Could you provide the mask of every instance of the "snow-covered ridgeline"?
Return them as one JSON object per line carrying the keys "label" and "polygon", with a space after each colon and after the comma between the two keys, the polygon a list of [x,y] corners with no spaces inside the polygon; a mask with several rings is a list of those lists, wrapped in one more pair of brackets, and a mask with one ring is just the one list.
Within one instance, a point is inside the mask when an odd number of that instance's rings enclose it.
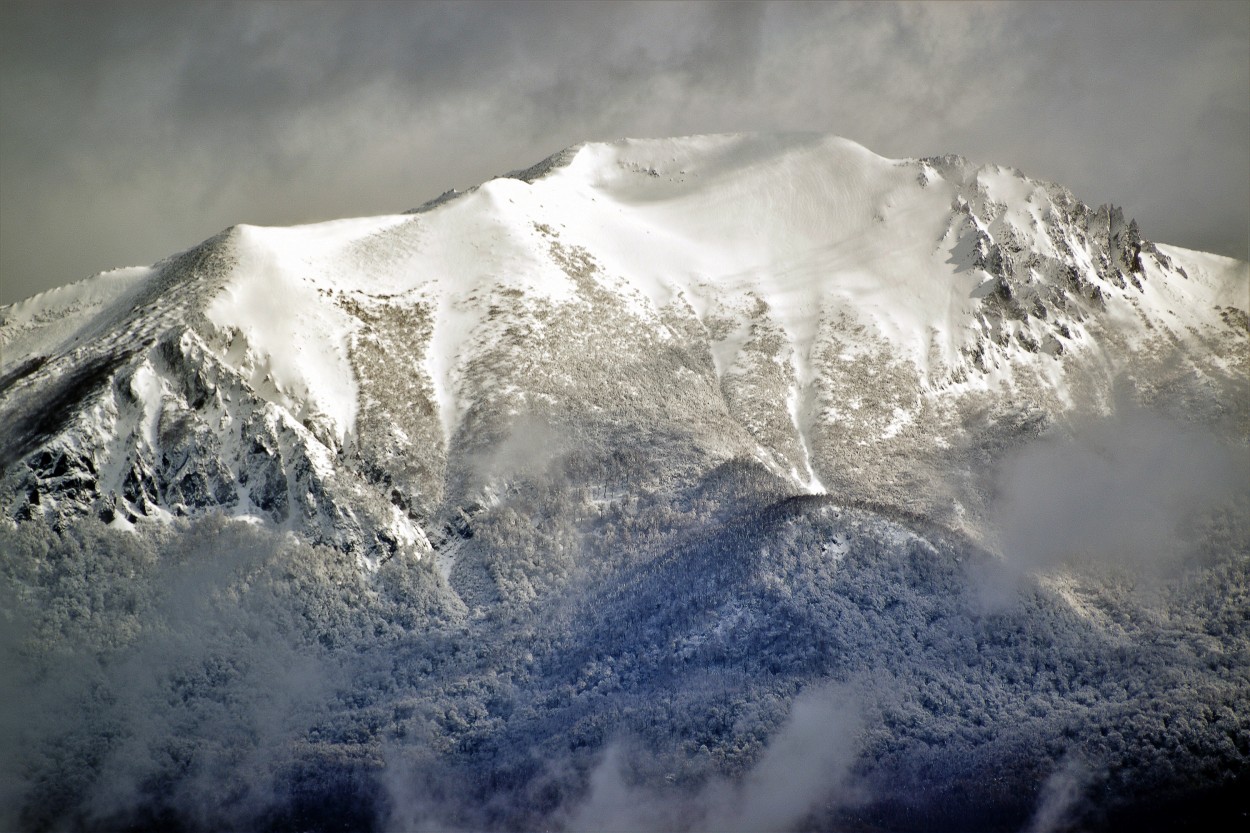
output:
{"label": "snow-covered ridgeline", "polygon": [[[708,356],[709,390],[719,390],[739,435],[718,428],[720,454],[760,455],[804,491],[822,491],[856,448],[945,448],[951,440],[932,421],[961,396],[1027,396],[1061,409],[1075,406],[1074,385],[1106,389],[1139,350],[1182,349],[1211,372],[1245,373],[1236,352],[1214,348],[1246,318],[1247,267],[1243,262],[1147,243],[1116,209],[1085,207],[1063,189],[1000,167],[975,167],[960,159],[889,160],[843,139],[802,136],[705,136],[580,145],[539,165],[408,213],[279,229],[240,226],[149,269],[118,270],[0,310],[0,409],[24,427],[5,452],[8,511],[30,511],[26,494],[43,493],[42,512],[67,495],[58,459],[94,484],[67,501],[89,507],[121,495],[126,515],[227,505],[336,540],[384,550],[423,541],[470,413],[481,426],[495,400],[562,407],[557,397],[592,380],[568,378],[563,361],[596,327],[624,334],[594,372],[611,379],[614,363],[645,362],[658,344],[673,344]],[[202,440],[171,465],[169,450],[184,423]],[[96,374],[79,398],[55,384],[85,366]],[[61,421],[32,416],[49,403],[76,410]],[[273,486],[256,492],[256,467],[274,471]],[[633,398],[667,396],[661,388],[628,390]],[[419,462],[408,475],[393,472],[400,458]],[[561,377],[557,386],[522,366]]]}

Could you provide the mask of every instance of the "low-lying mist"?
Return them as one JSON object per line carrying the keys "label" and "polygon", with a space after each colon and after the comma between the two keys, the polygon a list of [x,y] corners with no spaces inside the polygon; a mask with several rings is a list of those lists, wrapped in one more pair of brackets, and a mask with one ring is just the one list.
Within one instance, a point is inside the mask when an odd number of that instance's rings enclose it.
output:
{"label": "low-lying mist", "polygon": [[1065,564],[1102,563],[1148,571],[1180,565],[1192,555],[1204,516],[1244,495],[1250,482],[1250,449],[1223,440],[1214,432],[1199,426],[1176,422],[1140,408],[1122,406],[1111,417],[1083,418],[1018,450],[1001,463],[997,471],[999,496],[993,516],[1000,535],[1002,552],[1010,564],[1022,570],[1044,570]]}

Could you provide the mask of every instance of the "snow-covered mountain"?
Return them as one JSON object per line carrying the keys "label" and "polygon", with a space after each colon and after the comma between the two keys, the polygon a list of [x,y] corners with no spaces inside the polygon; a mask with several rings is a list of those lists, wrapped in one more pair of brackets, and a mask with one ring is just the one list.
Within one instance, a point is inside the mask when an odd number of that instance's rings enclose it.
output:
{"label": "snow-covered mountain", "polygon": [[1176,830],[1202,815],[1206,830],[1245,820],[1250,747],[1250,267],[1242,262],[1148,241],[1118,207],[1088,207],[1062,187],[951,156],[890,161],[842,138],[702,136],[577,146],[463,193],[449,192],[407,213],[288,228],[237,226],[149,268],[117,269],[0,310],[0,827],[33,830],[1055,830]]}
{"label": "snow-covered mountain", "polygon": [[986,450],[1077,409],[1110,409],[1117,378],[1128,375],[1146,390],[1216,390],[1203,404],[1246,429],[1246,264],[1149,242],[1113,207],[1089,208],[1061,188],[1001,167],[975,167],[956,157],[889,161],[843,138],[707,136],[578,146],[462,194],[448,193],[407,214],[280,228],[236,226],[153,267],[111,271],[3,309],[0,420],[5,424],[0,501],[10,518],[95,514],[118,523],[211,511],[259,518],[376,561],[401,549],[427,557],[459,517],[499,498],[535,459],[585,457],[585,486],[614,496],[601,463],[623,447],[647,458],[643,488],[668,488],[735,458],[753,458],[802,489],[897,504],[971,530],[984,512],[984,485],[974,477]]}

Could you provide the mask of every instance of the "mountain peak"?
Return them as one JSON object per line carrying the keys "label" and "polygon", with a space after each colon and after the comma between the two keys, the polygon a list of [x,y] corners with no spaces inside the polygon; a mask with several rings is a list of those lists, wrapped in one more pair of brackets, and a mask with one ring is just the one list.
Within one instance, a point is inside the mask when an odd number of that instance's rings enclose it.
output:
{"label": "mountain peak", "polygon": [[[702,439],[689,471],[740,456],[754,459],[804,492],[837,488],[892,501],[907,478],[940,479],[937,455],[970,438],[959,414],[973,401],[1061,416],[1076,407],[1103,407],[1115,375],[1180,352],[1205,368],[1228,326],[1220,309],[1244,308],[1245,265],[1154,245],[1115,207],[1089,208],[1062,189],[1000,166],[973,166],[956,156],[891,161],[843,138],[815,135],[723,134],[583,143],[463,193],[447,192],[411,213],[275,228],[240,225],[150,268],[109,273],[4,309],[3,410],[19,426],[4,455],[8,513],[92,511],[117,505],[128,516],[219,507],[276,520],[370,555],[437,536],[441,515],[486,498],[468,460],[516,415],[539,413],[547,424],[600,418],[621,408],[658,425],[681,419]],[[66,501],[33,461],[53,445],[91,463],[93,487]],[[933,492],[955,517],[975,518],[980,499],[971,483]],[[858,448],[888,449],[892,467],[867,473],[855,462]],[[165,448],[189,426],[197,440],[175,466]],[[257,487],[248,466],[270,466],[278,498]],[[69,390],[55,380],[81,377],[87,367],[101,386]],[[344,516],[343,494],[374,495]],[[38,417],[52,402],[67,412],[64,421]],[[652,374],[681,380],[681,389],[654,386]]]}

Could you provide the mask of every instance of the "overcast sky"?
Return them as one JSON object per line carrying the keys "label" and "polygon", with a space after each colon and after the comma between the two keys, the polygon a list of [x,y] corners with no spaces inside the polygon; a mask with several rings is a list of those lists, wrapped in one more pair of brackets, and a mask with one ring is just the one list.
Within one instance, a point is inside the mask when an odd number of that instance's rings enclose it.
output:
{"label": "overcast sky", "polygon": [[1250,3],[750,3],[167,3],[0,3],[0,304],[112,267],[151,263],[235,223],[282,224],[406,210],[453,186],[461,189],[532,163],[578,140],[736,131],[818,131],[847,136],[888,157],[949,153],[1016,166],[1030,175],[1064,183],[1087,203],[1120,203],[1150,239],[1247,258],[1250,199]]}

